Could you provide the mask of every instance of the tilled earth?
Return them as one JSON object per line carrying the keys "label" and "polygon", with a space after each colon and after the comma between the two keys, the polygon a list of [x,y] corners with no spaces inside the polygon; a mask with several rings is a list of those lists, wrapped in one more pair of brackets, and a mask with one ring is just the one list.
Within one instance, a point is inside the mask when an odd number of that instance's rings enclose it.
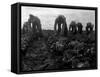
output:
{"label": "tilled earth", "polygon": [[95,33],[93,32],[88,35],[84,34],[86,33],[80,34],[74,34],[74,35],[70,33],[66,37],[62,36],[58,36],[51,34],[53,35],[49,35],[45,37],[45,36],[38,38],[32,38],[32,37],[27,35],[23,35],[21,38],[21,53],[22,51],[21,56],[21,71],[36,71],[40,70],[38,71],[45,70],[61,70],[66,69],[83,68],[95,68],[96,66],[96,55],[95,38]]}

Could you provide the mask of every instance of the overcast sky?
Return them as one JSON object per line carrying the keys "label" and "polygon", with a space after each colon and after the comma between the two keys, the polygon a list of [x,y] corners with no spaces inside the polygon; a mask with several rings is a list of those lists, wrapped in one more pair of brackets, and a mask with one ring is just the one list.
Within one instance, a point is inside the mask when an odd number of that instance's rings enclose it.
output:
{"label": "overcast sky", "polygon": [[21,14],[22,12],[21,17],[22,15],[21,19],[22,17],[21,22],[21,27],[23,27],[24,22],[26,22],[28,20],[29,16],[29,14],[32,14],[36,16],[41,20],[42,28],[42,29],[46,29],[47,31],[47,29],[54,30],[54,24],[55,20],[58,15],[64,15],[66,18],[67,26],[69,29],[69,25],[71,21],[81,22],[83,24],[83,28],[84,30],[87,22],[93,22],[91,23],[95,24],[95,11],[91,10],[87,10],[73,9],[67,9],[53,8],[38,7],[34,7],[22,6],[22,10]]}

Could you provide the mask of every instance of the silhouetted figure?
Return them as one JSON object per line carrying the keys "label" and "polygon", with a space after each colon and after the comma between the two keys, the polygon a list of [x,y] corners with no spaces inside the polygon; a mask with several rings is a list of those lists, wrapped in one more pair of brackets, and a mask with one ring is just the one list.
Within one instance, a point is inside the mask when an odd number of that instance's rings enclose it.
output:
{"label": "silhouetted figure", "polygon": [[23,34],[25,34],[31,31],[32,29],[30,24],[28,23],[30,22],[25,22],[23,25],[23,30],[22,28]]}
{"label": "silhouetted figure", "polygon": [[77,25],[77,32],[81,34],[82,33],[82,29],[83,27],[82,23],[78,22]]}
{"label": "silhouetted figure", "polygon": [[91,33],[93,30],[94,25],[90,22],[88,22],[86,28],[86,30],[87,34]]}
{"label": "silhouetted figure", "polygon": [[[67,27],[66,18],[62,15],[60,15],[56,18],[54,26],[54,30],[55,30],[58,36],[60,34],[66,36],[68,31]],[[57,28],[58,25],[58,30]],[[62,25],[62,29],[61,27]]]}
{"label": "silhouetted figure", "polygon": [[69,30],[69,31],[73,33],[74,34],[76,34],[77,30],[76,23],[77,22],[73,21],[70,23]]}
{"label": "silhouetted figure", "polygon": [[37,34],[38,36],[42,36],[42,32],[40,19],[38,17],[31,14],[30,15],[28,21],[31,25],[32,27],[33,34]]}

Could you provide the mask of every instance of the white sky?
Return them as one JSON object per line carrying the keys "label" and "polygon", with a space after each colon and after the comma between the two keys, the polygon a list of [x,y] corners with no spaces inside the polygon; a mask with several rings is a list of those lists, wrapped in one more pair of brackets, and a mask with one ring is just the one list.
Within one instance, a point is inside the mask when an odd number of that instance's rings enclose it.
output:
{"label": "white sky", "polygon": [[66,18],[67,26],[69,29],[69,25],[71,21],[81,22],[83,24],[83,28],[84,30],[87,22],[92,22],[94,25],[95,28],[95,11],[91,10],[87,10],[73,9],[64,9],[60,8],[62,9],[58,8],[52,8],[38,7],[23,6],[20,8],[22,9],[21,12],[22,10],[21,14],[22,12],[21,17],[22,15],[21,19],[22,17],[21,22],[21,27],[23,27],[24,22],[26,22],[28,20],[29,16],[29,14],[32,14],[36,16],[41,20],[42,28],[42,29],[46,29],[47,31],[47,29],[54,30],[54,24],[55,20],[58,15],[64,15]]}

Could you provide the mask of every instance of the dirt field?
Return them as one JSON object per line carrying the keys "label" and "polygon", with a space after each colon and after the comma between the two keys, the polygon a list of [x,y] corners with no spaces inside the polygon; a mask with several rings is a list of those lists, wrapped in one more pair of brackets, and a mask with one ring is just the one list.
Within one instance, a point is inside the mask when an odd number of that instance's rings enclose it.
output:
{"label": "dirt field", "polygon": [[[32,71],[41,70],[39,71],[46,70],[62,70],[66,69],[83,68],[95,68],[96,66],[96,50],[95,43],[96,45],[95,38],[95,31],[87,35],[85,31],[81,34],[75,33],[77,34],[73,34],[70,32],[68,32],[67,36],[56,35],[54,31],[50,30],[43,30],[43,36],[39,37],[38,38],[38,34],[33,37],[34,36],[29,34],[25,35],[22,34],[21,41],[21,71]],[[29,39],[30,37],[31,36],[34,38]],[[23,40],[24,39],[26,40]]]}

